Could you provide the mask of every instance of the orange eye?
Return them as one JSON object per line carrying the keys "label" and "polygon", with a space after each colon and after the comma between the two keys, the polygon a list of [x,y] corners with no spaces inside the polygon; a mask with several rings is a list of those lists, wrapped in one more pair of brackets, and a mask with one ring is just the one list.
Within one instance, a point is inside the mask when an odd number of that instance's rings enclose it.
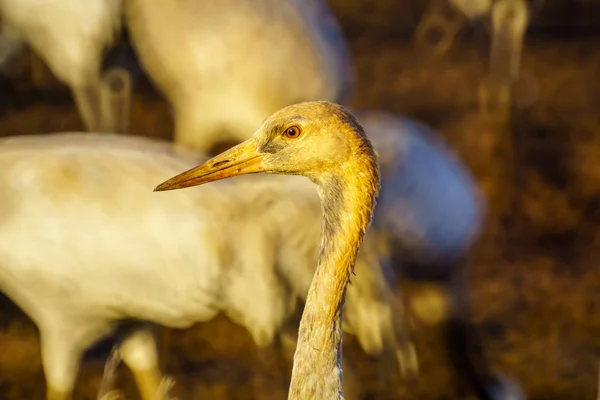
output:
{"label": "orange eye", "polygon": [[287,138],[294,139],[299,138],[301,134],[301,131],[299,127],[293,126],[288,128],[284,131],[283,136]]}

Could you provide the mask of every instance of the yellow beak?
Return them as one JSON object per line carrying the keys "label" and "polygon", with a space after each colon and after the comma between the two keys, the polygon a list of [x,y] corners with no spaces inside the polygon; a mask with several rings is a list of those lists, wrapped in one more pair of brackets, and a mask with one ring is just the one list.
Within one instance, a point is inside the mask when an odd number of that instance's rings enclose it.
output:
{"label": "yellow beak", "polygon": [[264,172],[262,165],[262,159],[263,155],[257,150],[254,140],[250,139],[220,154],[200,165],[176,176],[162,183],[155,188],[154,191],[162,191],[171,190],[195,186],[240,175]]}

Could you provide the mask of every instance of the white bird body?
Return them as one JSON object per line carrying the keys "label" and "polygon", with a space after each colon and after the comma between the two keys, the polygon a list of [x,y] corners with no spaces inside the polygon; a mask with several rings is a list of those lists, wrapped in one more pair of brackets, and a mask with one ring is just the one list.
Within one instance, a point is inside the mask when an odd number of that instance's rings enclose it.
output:
{"label": "white bird body", "polygon": [[[0,0],[0,16],[3,21],[5,30],[13,36],[26,42],[46,63],[55,76],[72,90],[85,123],[89,125],[96,116],[91,114],[98,112],[91,103],[89,89],[98,84],[104,52],[116,42],[120,34],[123,4],[121,0]],[[87,101],[91,104],[80,104]]]}
{"label": "white bird body", "polygon": [[223,0],[218,2],[205,0],[129,0],[126,4],[126,21],[132,44],[146,72],[171,103],[175,112],[175,142],[207,152],[219,140],[242,140],[256,129],[269,114],[286,105],[307,100],[337,100],[346,95],[353,83],[353,75],[348,48],[337,23],[324,0],[299,1],[295,0]]}
{"label": "white bird body", "polygon": [[[316,190],[308,179],[295,176],[250,176],[183,191],[152,193],[156,183],[197,164],[200,158],[165,143],[131,136],[67,133],[22,137],[6,137],[0,141],[0,288],[34,320],[40,330],[44,368],[49,384],[63,391],[72,389],[81,352],[113,329],[117,320],[129,318],[151,321],[168,327],[183,328],[212,318],[221,311],[248,329],[259,346],[269,345],[283,322],[294,310],[297,298],[305,298],[315,269],[320,233],[320,203]],[[389,289],[377,259],[366,244],[355,268],[361,279],[349,288],[344,319],[367,352],[374,355],[381,353],[393,328]]]}

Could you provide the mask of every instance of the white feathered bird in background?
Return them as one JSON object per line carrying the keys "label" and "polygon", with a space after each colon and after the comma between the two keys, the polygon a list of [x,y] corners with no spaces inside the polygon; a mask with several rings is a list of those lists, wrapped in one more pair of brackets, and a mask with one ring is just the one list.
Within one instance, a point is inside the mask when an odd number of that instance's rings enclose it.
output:
{"label": "white feathered bird in background", "polygon": [[[80,358],[85,349],[117,328],[119,320],[145,320],[175,328],[185,328],[197,322],[208,321],[221,311],[248,329],[258,346],[269,346],[286,318],[293,313],[297,298],[304,298],[314,271],[320,228],[320,205],[318,195],[309,181],[301,177],[257,176],[221,182],[201,188],[164,194],[152,193],[155,184],[200,162],[197,156],[172,152],[170,144],[137,137],[72,133],[0,138],[0,287],[39,327],[42,350],[42,362],[48,386],[48,399],[69,399],[76,377]],[[350,287],[343,319],[368,354],[397,353],[400,361],[414,364],[412,343],[394,333],[394,311],[390,305],[391,293],[368,235],[355,271],[362,278]],[[133,372],[144,399],[155,396],[161,381],[154,341],[146,331],[138,330],[129,335],[121,345],[122,358]]]}
{"label": "white feathered bird in background", "polygon": [[320,100],[343,102],[350,94],[355,79],[349,50],[339,26],[325,0],[128,0],[125,7],[126,22],[131,42],[143,68],[174,108],[175,129],[174,134],[175,142],[205,152],[222,142],[241,141],[255,130],[268,115],[285,106],[303,101]]}
{"label": "white feathered bird in background", "polygon": [[46,63],[57,79],[69,87],[73,95],[76,105],[85,127],[88,131],[110,130],[112,126],[105,127],[102,121],[100,80],[101,68],[104,52],[115,44],[119,37],[122,25],[123,0],[0,0],[0,15],[5,33],[13,38],[26,42],[37,55]]}

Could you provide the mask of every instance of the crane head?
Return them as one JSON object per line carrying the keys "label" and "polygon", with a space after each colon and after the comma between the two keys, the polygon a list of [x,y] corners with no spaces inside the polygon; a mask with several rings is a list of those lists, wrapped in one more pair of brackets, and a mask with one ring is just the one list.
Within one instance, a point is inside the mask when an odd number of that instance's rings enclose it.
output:
{"label": "crane head", "polygon": [[[341,167],[353,164],[357,160],[363,159],[373,175],[378,175],[378,168],[373,150],[361,127],[354,116],[342,106],[322,101],[301,103],[283,108],[268,118],[250,139],[218,155],[201,165],[174,177],[159,185],[154,191],[170,190],[194,186],[239,175],[258,173],[271,173],[289,175],[304,175],[315,181],[323,175],[337,173]],[[365,169],[348,173],[365,174]]]}

